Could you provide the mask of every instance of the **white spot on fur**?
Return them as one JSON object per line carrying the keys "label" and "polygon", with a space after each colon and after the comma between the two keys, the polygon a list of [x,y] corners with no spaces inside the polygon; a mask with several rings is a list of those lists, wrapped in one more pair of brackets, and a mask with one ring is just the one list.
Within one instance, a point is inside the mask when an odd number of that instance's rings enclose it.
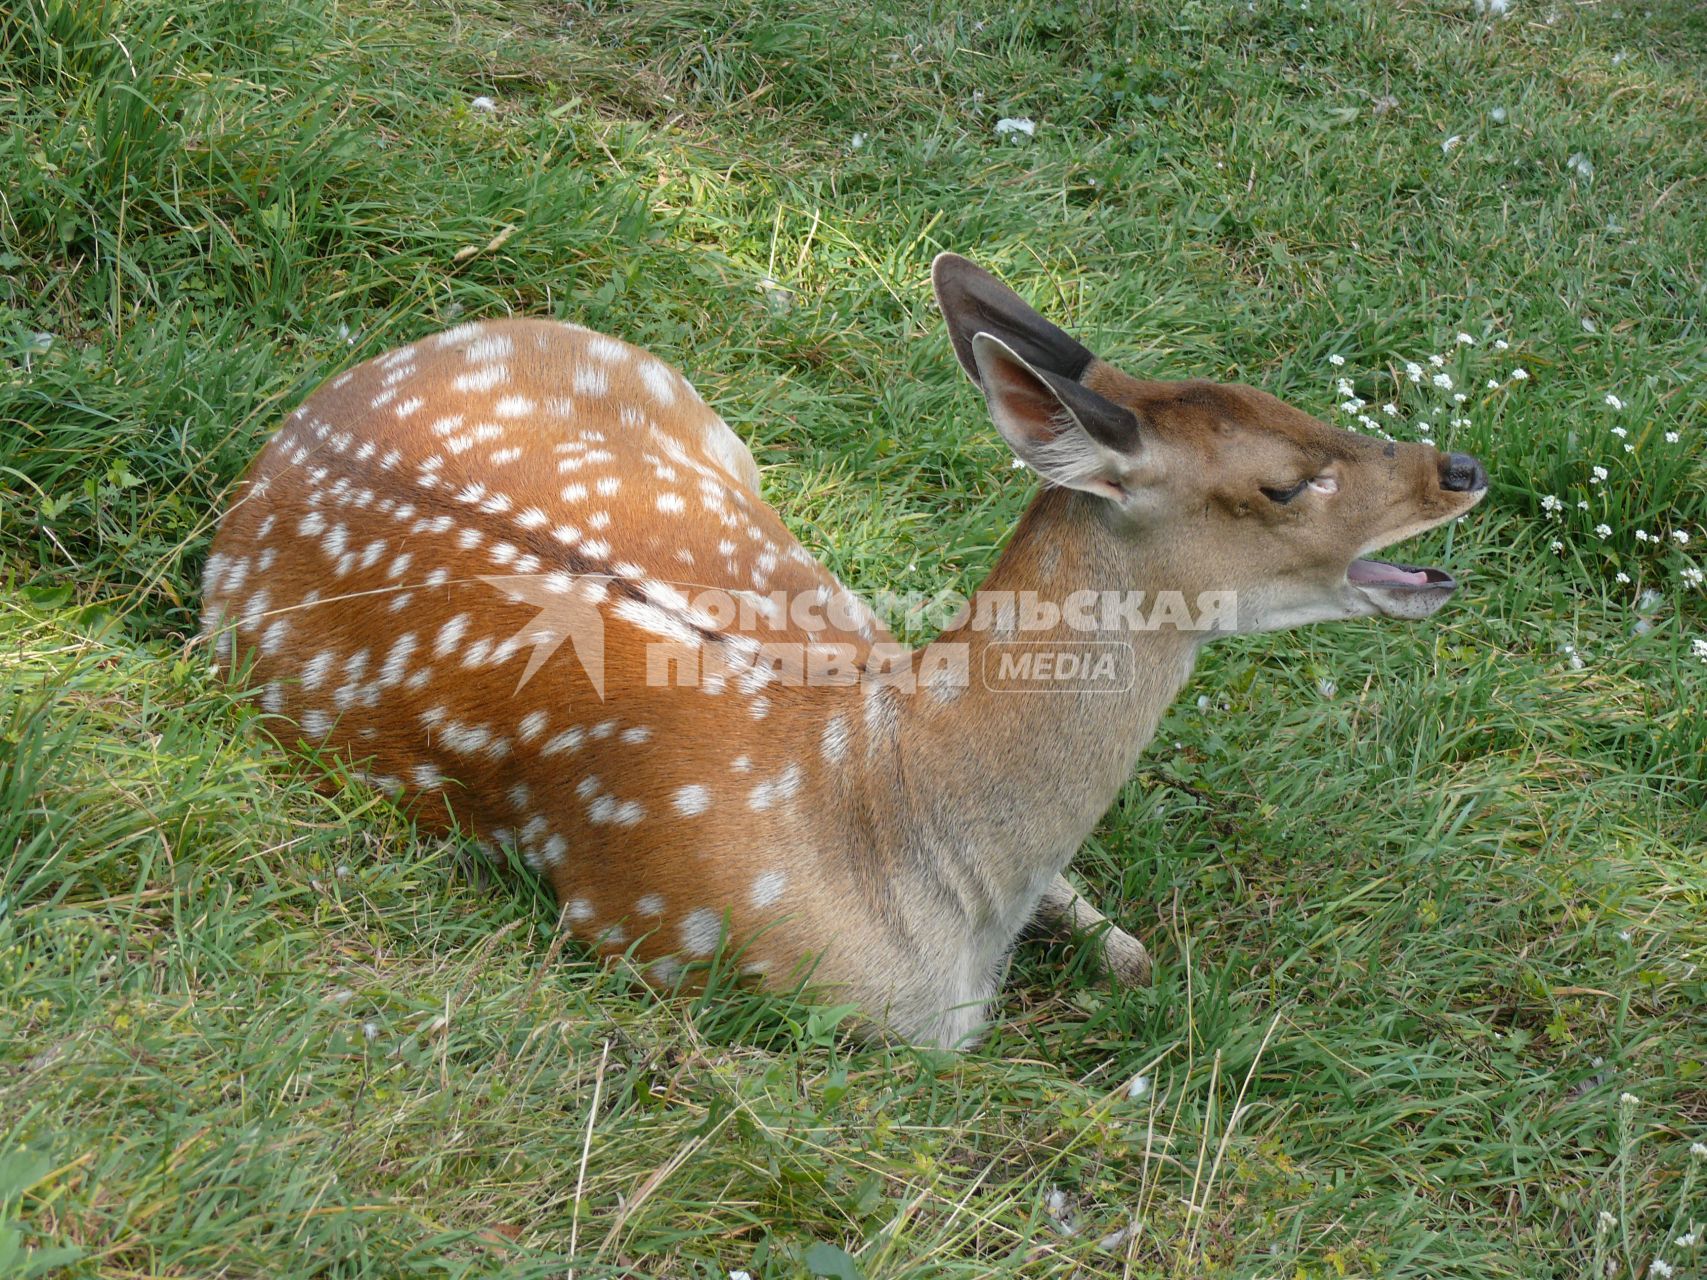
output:
{"label": "white spot on fur", "polygon": [[784,872],[773,870],[760,874],[752,884],[750,899],[752,906],[756,908],[768,908],[780,899],[786,887],[787,878]]}
{"label": "white spot on fur", "polygon": [[301,685],[303,689],[311,691],[318,689],[324,682],[335,659],[335,653],[330,650],[323,650],[312,657],[304,666],[301,677]]}
{"label": "white spot on fur", "polygon": [[434,656],[440,658],[446,657],[459,646],[467,629],[471,616],[465,613],[451,618],[439,631],[434,643]]}
{"label": "white spot on fur", "polygon": [[661,362],[654,359],[648,359],[641,362],[638,370],[640,377],[656,400],[662,405],[671,405],[677,398],[677,394],[674,377],[670,369]]}
{"label": "white spot on fur", "polygon": [[[585,740],[585,733],[578,728],[571,727],[553,737],[540,748],[539,755],[547,757],[578,750]],[[596,779],[594,785],[596,790]]]}
{"label": "white spot on fur", "polygon": [[824,760],[833,765],[839,765],[847,758],[851,741],[851,733],[846,715],[837,714],[826,721],[821,739],[821,749]]}
{"label": "white spot on fur", "polygon": [[682,965],[673,955],[665,955],[652,962],[650,969],[652,977],[661,984],[672,984],[680,978],[682,971]]}
{"label": "white spot on fur", "polygon": [[465,392],[488,392],[508,380],[508,370],[503,364],[493,364],[459,375],[453,379],[452,385],[455,390]]}
{"label": "white spot on fur", "polygon": [[401,682],[406,674],[409,659],[417,646],[417,639],[414,633],[407,633],[397,638],[387,655],[382,667],[378,682],[381,687],[391,687]]}
{"label": "white spot on fur", "polygon": [[593,334],[586,339],[584,350],[590,357],[606,362],[626,358],[628,354],[627,344],[603,334]]}
{"label": "white spot on fur", "polygon": [[720,914],[706,907],[690,912],[680,923],[679,930],[683,951],[692,956],[708,956],[715,948],[721,935],[722,927]]}
{"label": "white spot on fur", "polygon": [[701,784],[691,784],[680,788],[674,794],[672,802],[677,812],[685,816],[695,816],[704,812],[711,807],[711,794],[709,788]]}
{"label": "white spot on fur", "polygon": [[759,783],[749,793],[749,806],[756,811],[766,811],[778,803],[792,798],[798,791],[803,780],[803,772],[799,764],[792,764],[775,779]]}

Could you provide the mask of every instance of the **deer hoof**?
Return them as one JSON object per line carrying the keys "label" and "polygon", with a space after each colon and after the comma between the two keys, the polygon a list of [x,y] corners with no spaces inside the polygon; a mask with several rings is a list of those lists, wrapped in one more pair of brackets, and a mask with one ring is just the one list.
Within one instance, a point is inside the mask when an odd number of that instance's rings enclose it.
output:
{"label": "deer hoof", "polygon": [[1137,938],[1121,929],[1110,927],[1102,939],[1104,972],[1122,985],[1138,987],[1150,985],[1152,976],[1152,961],[1145,947]]}

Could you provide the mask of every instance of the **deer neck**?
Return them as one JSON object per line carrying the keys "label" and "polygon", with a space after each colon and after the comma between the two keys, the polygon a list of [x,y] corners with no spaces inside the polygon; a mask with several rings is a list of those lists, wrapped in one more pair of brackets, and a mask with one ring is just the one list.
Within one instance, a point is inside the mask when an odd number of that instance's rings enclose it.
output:
{"label": "deer neck", "polygon": [[[891,777],[905,796],[914,851],[922,863],[937,859],[937,871],[973,923],[1008,931],[1004,946],[1029,918],[1043,888],[1065,865],[1115,799],[1167,709],[1189,677],[1204,632],[1164,621],[1141,628],[1101,603],[1143,591],[1145,621],[1154,621],[1151,603],[1161,591],[1180,591],[1180,579],[1160,548],[1135,562],[1132,541],[1110,525],[1101,499],[1049,487],[1033,502],[964,619],[919,653],[917,688],[904,700],[897,727],[898,767]],[[999,688],[1002,654],[1125,654],[1118,678],[1048,679],[1034,666],[1015,688]],[[965,679],[933,680],[932,662],[954,653],[942,646],[964,646]],[[1082,608],[1049,622],[1049,606],[1061,609],[1072,593],[1097,592],[1097,608]],[[1028,601],[1044,612],[1027,617]],[[1009,592],[1015,608],[1003,614]]]}

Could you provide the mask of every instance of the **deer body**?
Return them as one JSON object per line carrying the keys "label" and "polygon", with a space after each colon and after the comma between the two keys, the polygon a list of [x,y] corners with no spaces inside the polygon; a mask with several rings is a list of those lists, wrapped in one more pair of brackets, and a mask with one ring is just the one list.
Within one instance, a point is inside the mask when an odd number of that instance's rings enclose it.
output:
{"label": "deer body", "polygon": [[[995,598],[1218,588],[1242,594],[1204,630],[1168,624],[1133,631],[1129,615],[1082,609],[1025,630],[1024,644],[1118,647],[1123,678],[1073,692],[1029,693],[988,687],[989,658],[1017,639],[1012,611],[977,611],[920,651],[901,651],[873,614],[802,547],[760,497],[751,453],[672,368],[616,339],[552,321],[510,320],[467,325],[379,357],[331,380],[295,411],[246,475],[205,568],[205,625],[223,662],[246,666],[265,706],[405,800],[423,824],[514,847],[551,882],[569,928],[607,954],[627,954],[663,984],[726,945],[743,971],[780,983],[802,975],[911,1041],[960,1045],[982,1024],[1011,946],[1043,902],[1054,915],[1096,918],[1059,876],[1123,783],[1210,633],[1404,609],[1439,580],[1353,556],[1468,509],[1481,489],[1448,483],[1449,460],[1417,445],[1388,453],[1243,389],[1137,382],[1101,363],[963,259],[941,260],[937,284],[958,352],[1014,450],[1048,480],[983,588]],[[1294,416],[1282,423],[1343,473],[1382,472],[1389,496],[1334,540],[1324,583],[1293,589],[1320,556],[1248,584],[1223,550],[1132,512],[1132,493],[1159,485],[1139,473],[1195,446],[1160,430],[1173,414],[1215,442],[1228,422],[1245,432],[1252,404]],[[1233,546],[1255,559],[1278,526],[1245,512],[1231,518]],[[1131,420],[1150,419],[1147,454],[1123,436]]]}

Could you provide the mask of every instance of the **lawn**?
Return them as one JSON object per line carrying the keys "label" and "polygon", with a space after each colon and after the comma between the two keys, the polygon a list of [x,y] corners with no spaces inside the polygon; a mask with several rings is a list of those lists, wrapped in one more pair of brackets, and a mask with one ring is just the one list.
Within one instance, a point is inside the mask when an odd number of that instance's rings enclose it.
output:
{"label": "lawn", "polygon": [[[123,1277],[805,1276],[1700,1277],[1707,1170],[1707,21],[1693,4],[1521,0],[1480,15],[1470,0],[1017,3],[451,0],[16,0],[0,12],[0,1274]],[[928,290],[938,250],[967,252],[1133,374],[1251,381],[1326,419],[1479,454],[1493,490],[1471,518],[1408,549],[1467,584],[1429,624],[1355,623],[1215,646],[1074,870],[1084,889],[1158,957],[1152,990],[1112,988],[1081,941],[1022,947],[992,1035],[966,1055],[859,1046],[805,998],[727,989],[665,1001],[556,942],[553,904],[525,874],[492,875],[355,783],[329,790],[264,735],[253,699],[216,681],[194,636],[199,572],[223,496],[284,411],[347,364],[464,318],[514,313],[568,317],[647,347],[683,370],[755,450],[768,496],[805,543],[857,590],[972,588],[1030,495],[953,360]]]}

